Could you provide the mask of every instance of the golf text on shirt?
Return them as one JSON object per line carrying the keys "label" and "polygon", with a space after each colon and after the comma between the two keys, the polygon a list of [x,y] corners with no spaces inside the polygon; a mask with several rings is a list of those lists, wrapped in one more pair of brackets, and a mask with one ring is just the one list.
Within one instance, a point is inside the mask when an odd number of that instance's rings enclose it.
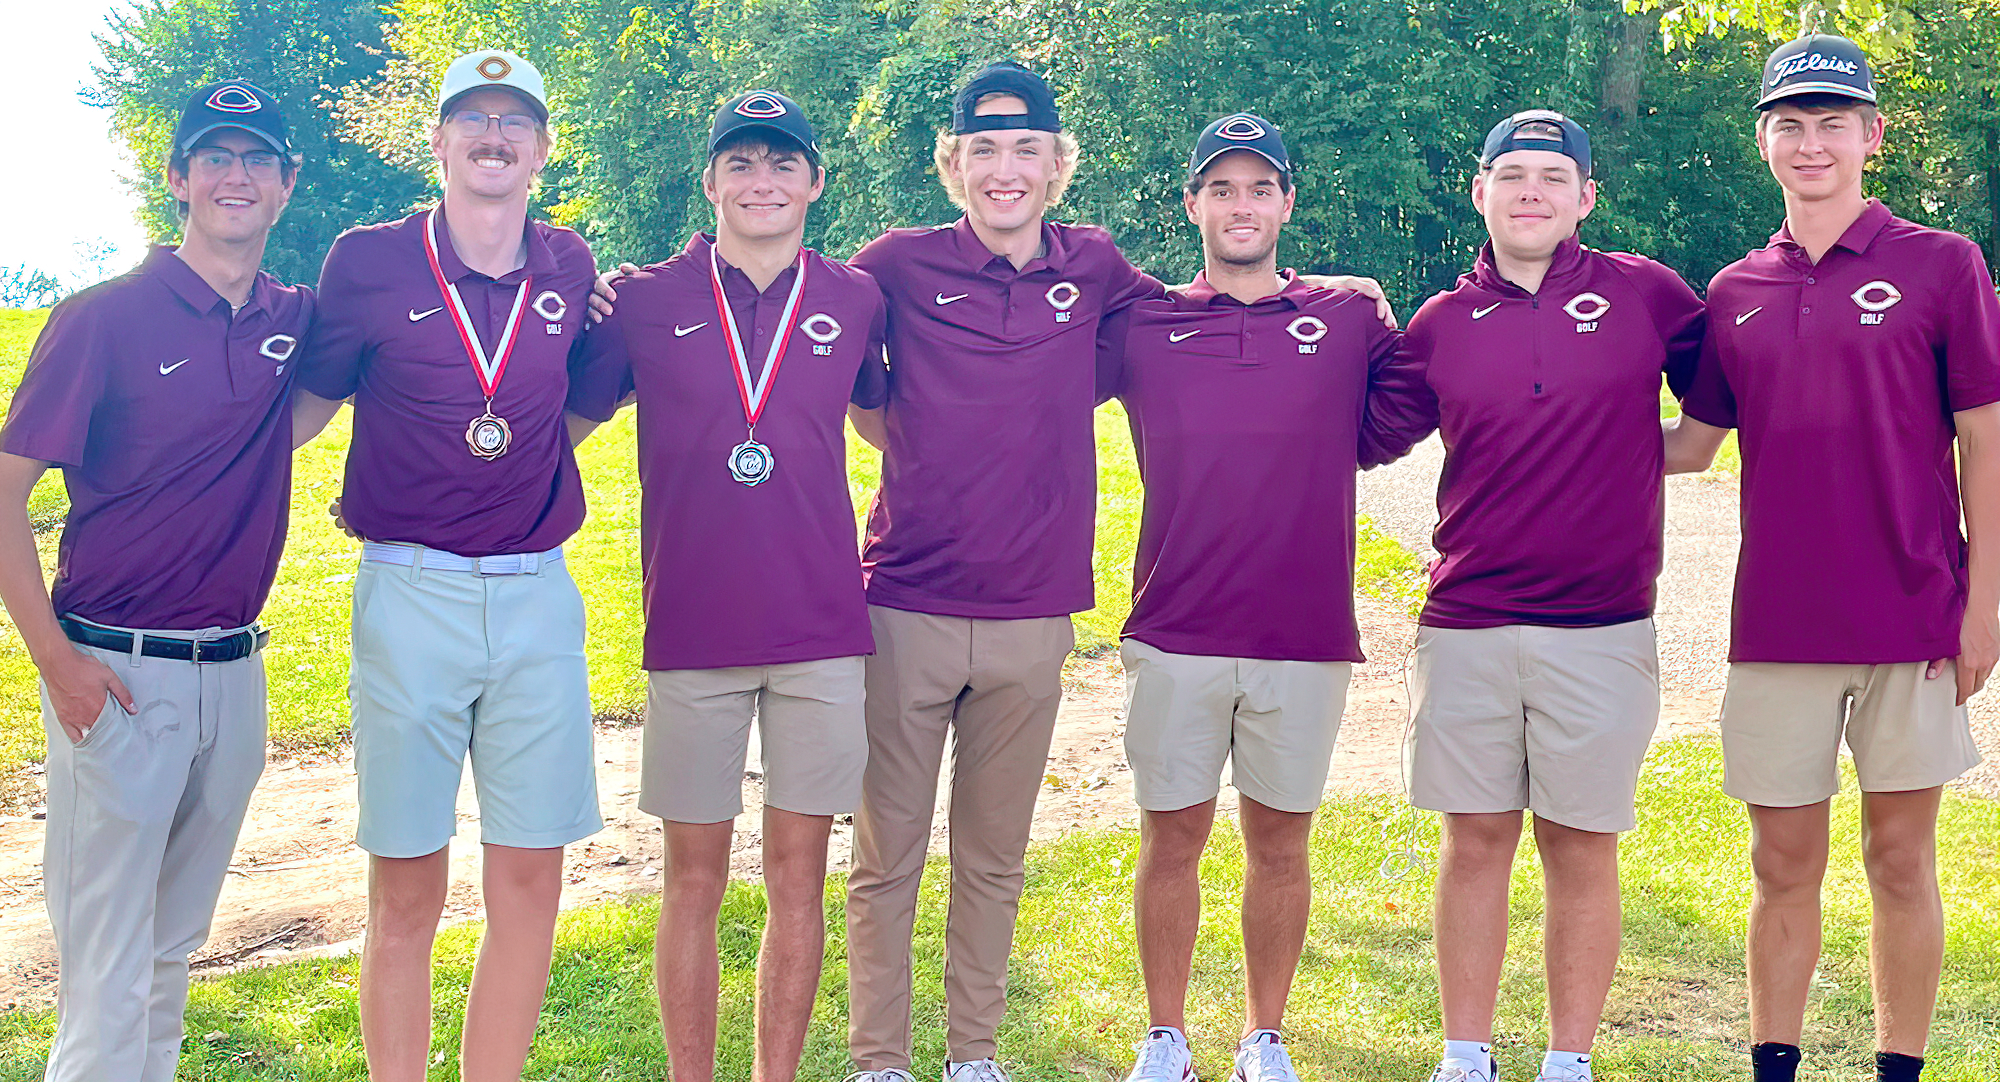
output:
{"label": "golf text on shirt", "polygon": [[255,621],[273,584],[287,529],[291,462],[291,393],[315,306],[313,292],[258,273],[245,306],[232,316],[229,304],[172,250],[155,247],[138,269],[63,300],[52,312],[10,406],[0,450],[62,467],[71,503],[61,538],[52,598],[55,611],[110,625],[154,629],[235,628]]}

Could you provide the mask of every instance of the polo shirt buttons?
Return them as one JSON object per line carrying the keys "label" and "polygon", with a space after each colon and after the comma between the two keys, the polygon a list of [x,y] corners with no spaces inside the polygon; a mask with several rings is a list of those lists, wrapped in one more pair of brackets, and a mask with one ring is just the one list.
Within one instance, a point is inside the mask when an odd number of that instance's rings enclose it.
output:
{"label": "polo shirt buttons", "polygon": [[1810,314],[1811,310],[1810,306],[1806,306],[1802,308],[1802,314]]}

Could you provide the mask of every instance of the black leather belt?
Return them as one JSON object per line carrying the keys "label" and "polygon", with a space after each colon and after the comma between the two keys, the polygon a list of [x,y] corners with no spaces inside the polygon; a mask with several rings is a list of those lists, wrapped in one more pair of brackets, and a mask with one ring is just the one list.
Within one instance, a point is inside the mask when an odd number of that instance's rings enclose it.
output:
{"label": "black leather belt", "polygon": [[[269,642],[269,629],[256,627],[224,637],[201,640],[146,634],[140,651],[143,656],[204,663],[218,663],[239,660],[260,650]],[[72,642],[116,653],[131,654],[134,634],[86,623],[70,617],[60,617],[59,624]]]}

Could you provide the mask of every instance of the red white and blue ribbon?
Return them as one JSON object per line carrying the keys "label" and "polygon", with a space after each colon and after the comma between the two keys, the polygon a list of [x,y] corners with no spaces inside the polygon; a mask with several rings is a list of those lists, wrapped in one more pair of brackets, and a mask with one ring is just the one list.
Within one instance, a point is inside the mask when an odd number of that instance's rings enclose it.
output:
{"label": "red white and blue ribbon", "polygon": [[447,303],[448,310],[477,376],[482,391],[490,404],[499,386],[517,339],[533,277],[524,275],[499,341],[490,355],[484,347],[473,324],[470,314],[455,284],[447,280],[441,266],[435,227],[437,212],[434,208],[426,215],[425,242],[429,264],[437,284]]}
{"label": "red white and blue ribbon", "polygon": [[742,336],[723,288],[719,258],[711,245],[711,281],[719,319],[725,331],[725,336],[747,422],[753,429],[766,405],[794,326],[794,320],[802,297],[806,268],[803,249],[797,261],[795,280],[780,318],[780,332],[775,336],[760,374],[752,374]]}

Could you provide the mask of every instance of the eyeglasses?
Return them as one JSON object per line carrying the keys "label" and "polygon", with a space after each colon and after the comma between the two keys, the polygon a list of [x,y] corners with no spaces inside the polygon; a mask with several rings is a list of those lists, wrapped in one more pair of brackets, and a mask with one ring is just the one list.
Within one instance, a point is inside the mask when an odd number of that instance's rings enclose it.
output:
{"label": "eyeglasses", "polygon": [[473,110],[454,111],[445,120],[454,133],[464,138],[478,138],[486,134],[494,123],[498,124],[502,137],[509,142],[516,143],[529,142],[540,131],[540,123],[533,117],[518,114],[502,115],[487,114]]}
{"label": "eyeglasses", "polygon": [[279,176],[283,159],[279,153],[266,150],[252,150],[239,153],[222,147],[200,147],[190,153],[189,160],[193,168],[205,173],[228,173],[240,161],[248,177],[258,180],[270,180]]}

